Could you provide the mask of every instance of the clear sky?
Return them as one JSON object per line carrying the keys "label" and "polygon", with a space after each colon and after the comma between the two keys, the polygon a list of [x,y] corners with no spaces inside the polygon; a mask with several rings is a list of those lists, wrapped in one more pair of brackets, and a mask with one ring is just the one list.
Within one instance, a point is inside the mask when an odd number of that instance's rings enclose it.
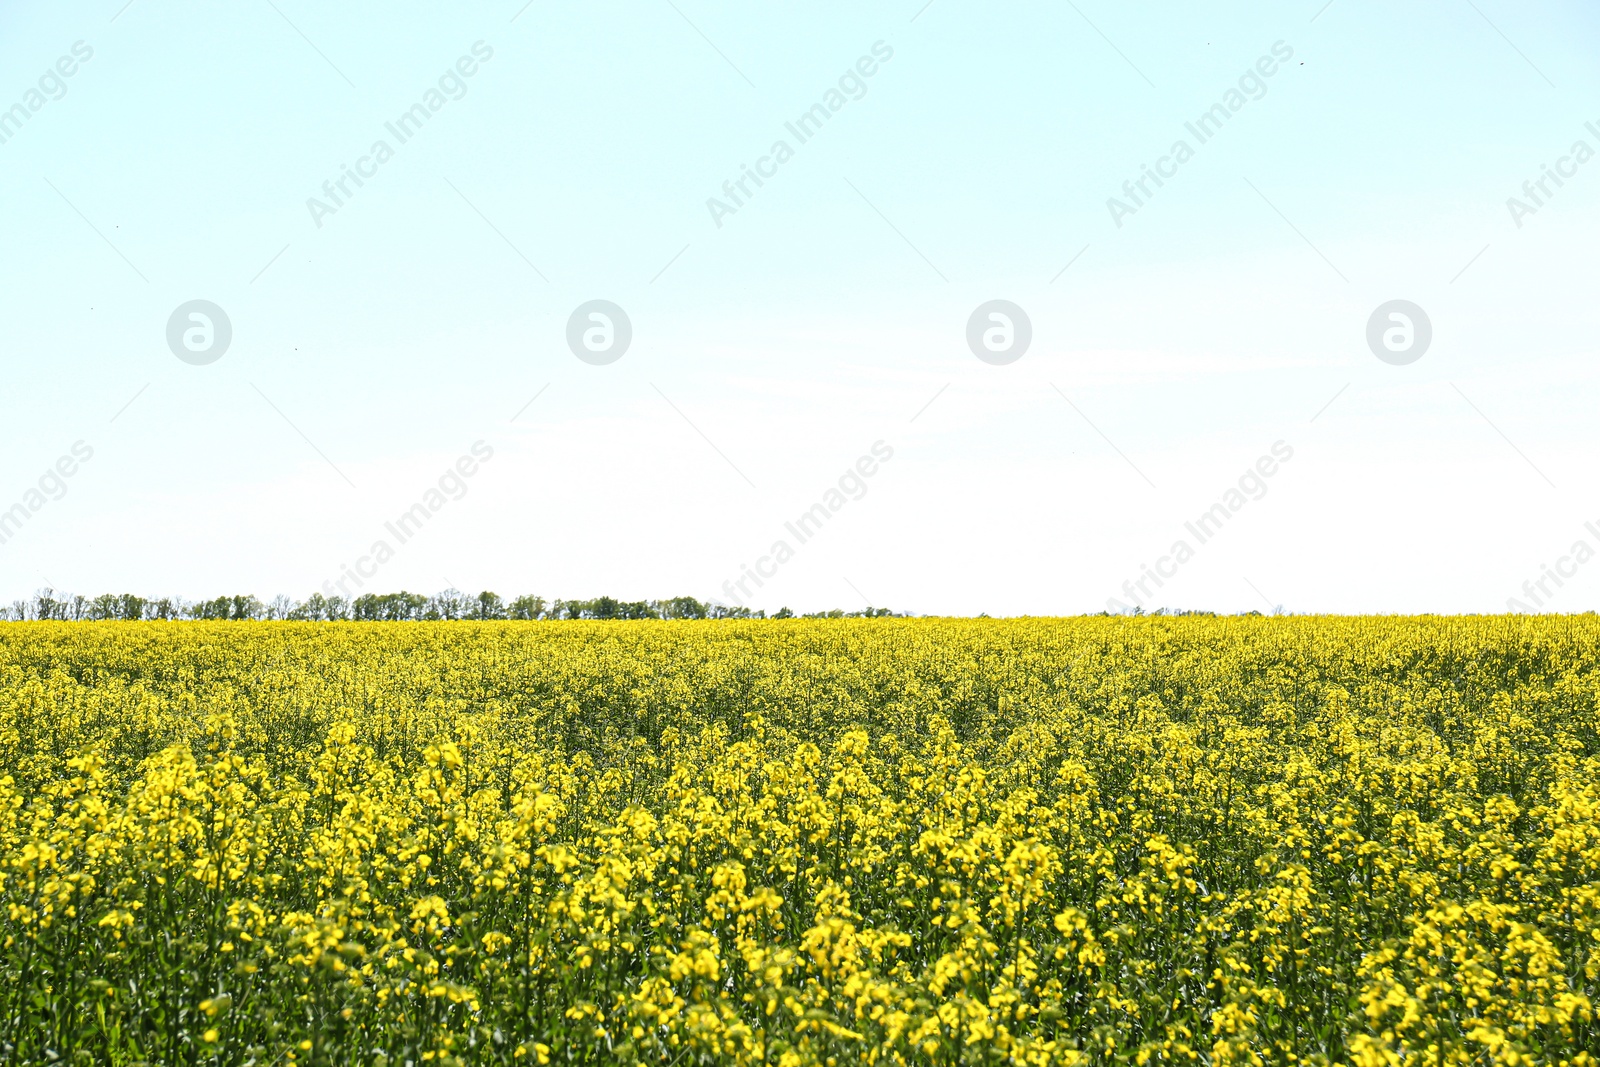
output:
{"label": "clear sky", "polygon": [[[77,593],[306,595],[361,565],[365,590],[490,589],[555,597],[692,595],[773,610],[881,605],[922,613],[1067,614],[1127,606],[1355,612],[1590,610],[1600,601],[1600,525],[1596,456],[1600,99],[1600,16],[1592,4],[1457,0],[1196,4],[871,2],[770,5],[681,0],[573,3],[17,2],[0,5],[0,433],[0,600],[50,586]],[[1027,317],[988,318],[997,299]]]}

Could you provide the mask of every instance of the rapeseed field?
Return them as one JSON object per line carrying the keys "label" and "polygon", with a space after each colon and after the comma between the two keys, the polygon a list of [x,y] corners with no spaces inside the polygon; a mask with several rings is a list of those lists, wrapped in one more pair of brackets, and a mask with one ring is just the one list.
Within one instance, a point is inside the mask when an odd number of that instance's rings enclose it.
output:
{"label": "rapeseed field", "polygon": [[16,1064],[1005,1064],[1596,1064],[1600,1046],[1600,621],[1595,618],[1164,618],[568,623],[20,623],[0,626],[0,1058]]}

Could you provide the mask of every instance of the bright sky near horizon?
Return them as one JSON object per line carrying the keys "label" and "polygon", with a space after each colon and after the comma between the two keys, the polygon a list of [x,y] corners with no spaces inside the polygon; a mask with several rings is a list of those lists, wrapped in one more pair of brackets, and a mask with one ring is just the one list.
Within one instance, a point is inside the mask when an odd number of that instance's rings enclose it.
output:
{"label": "bright sky near horizon", "polygon": [[639,599],[686,594],[775,611],[875,605],[928,614],[1067,614],[1121,607],[1348,612],[1582,611],[1600,607],[1596,320],[1600,313],[1600,10],[1576,0],[1184,4],[819,3],[793,8],[687,0],[409,4],[18,2],[0,6],[0,346],[8,387],[0,395],[0,601],[56,590],[191,596],[444,589]]}

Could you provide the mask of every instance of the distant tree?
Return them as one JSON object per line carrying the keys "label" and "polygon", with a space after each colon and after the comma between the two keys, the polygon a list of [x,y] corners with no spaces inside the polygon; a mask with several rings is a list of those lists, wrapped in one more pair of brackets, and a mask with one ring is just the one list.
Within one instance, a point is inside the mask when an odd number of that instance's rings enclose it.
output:
{"label": "distant tree", "polygon": [[457,589],[452,588],[443,591],[428,599],[424,618],[430,620],[456,620],[470,617],[475,602]]}
{"label": "distant tree", "polygon": [[535,620],[543,618],[547,607],[546,603],[542,597],[530,595],[516,597],[507,610],[507,616],[512,619],[521,620]]}
{"label": "distant tree", "polygon": [[46,621],[65,621],[68,617],[68,604],[56,598],[54,589],[46,587],[35,594],[32,606],[32,617],[37,620]]}
{"label": "distant tree", "polygon": [[349,616],[350,606],[346,599],[336,596],[328,598],[320,592],[315,592],[304,601],[297,604],[288,616],[292,619],[302,621],[329,621],[344,620]]}
{"label": "distant tree", "polygon": [[198,602],[188,607],[187,612],[190,618],[205,621],[242,621],[264,618],[267,607],[258,599],[252,595],[219,596],[212,600]]}
{"label": "distant tree", "polygon": [[402,592],[387,594],[364,594],[350,603],[349,617],[359,621],[414,621],[424,618],[430,601],[425,595]]}
{"label": "distant tree", "polygon": [[[548,620],[766,619],[766,611],[702,601],[686,595],[662,600],[623,601],[607,595],[589,599],[546,599],[535,595],[518,596],[508,604],[499,594],[486,590],[471,597],[451,587],[430,597],[409,592],[364,594],[351,600],[316,592],[301,602],[279,595],[267,604],[252,595],[241,594],[191,602],[178,598],[147,598],[129,593],[92,597],[68,596],[46,586],[29,601],[17,601],[9,608],[0,608],[0,620],[24,621],[123,620],[288,620],[307,621]],[[834,610],[804,614],[803,618],[899,618],[891,609],[870,607],[855,612]],[[777,619],[796,618],[796,613],[786,606],[770,617]],[[1166,614],[1191,614],[1163,609]]]}
{"label": "distant tree", "polygon": [[690,596],[680,596],[661,602],[659,606],[660,617],[668,619],[703,619],[708,617],[709,610],[707,605]]}
{"label": "distant tree", "polygon": [[507,608],[502,599],[498,594],[488,591],[484,591],[479,594],[471,617],[480,620],[492,620],[505,619],[507,615]]}
{"label": "distant tree", "polygon": [[[135,621],[143,618],[148,600],[133,594],[103,594],[88,601],[80,617],[93,621],[118,620]],[[75,603],[83,598],[74,598]]]}
{"label": "distant tree", "polygon": [[766,618],[763,610],[754,610],[741,606],[733,606],[718,604],[709,605],[707,617],[713,619],[753,619]]}
{"label": "distant tree", "polygon": [[623,602],[607,595],[588,601],[581,602],[580,617],[588,619],[607,620],[627,619],[631,620],[660,618],[660,612],[653,603],[646,601]]}

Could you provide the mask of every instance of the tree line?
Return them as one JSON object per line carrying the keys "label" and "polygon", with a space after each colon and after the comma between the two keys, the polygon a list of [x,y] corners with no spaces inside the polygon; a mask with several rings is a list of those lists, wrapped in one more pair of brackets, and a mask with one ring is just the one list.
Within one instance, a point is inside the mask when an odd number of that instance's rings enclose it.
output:
{"label": "tree line", "polygon": [[267,603],[253,595],[220,596],[209,600],[146,597],[125,593],[89,597],[65,594],[47,588],[0,611],[4,621],[91,621],[254,620],[400,622],[463,620],[529,620],[750,619],[897,617],[890,609],[869,607],[859,611],[835,610],[798,614],[785,607],[769,616],[764,611],[707,602],[686,595],[663,600],[623,601],[607,596],[584,600],[547,599],[532,594],[508,600],[488,590],[474,596],[451,588],[430,596],[404,591],[347,598],[314,593],[303,601],[279,595]]}

